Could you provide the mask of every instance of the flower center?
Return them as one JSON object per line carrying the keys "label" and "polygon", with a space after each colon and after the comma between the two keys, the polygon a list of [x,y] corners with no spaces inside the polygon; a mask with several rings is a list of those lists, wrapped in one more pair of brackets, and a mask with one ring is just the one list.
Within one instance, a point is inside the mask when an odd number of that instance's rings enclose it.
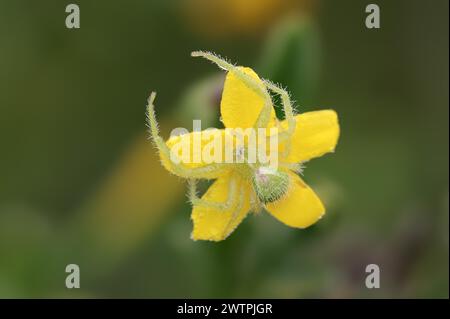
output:
{"label": "flower center", "polygon": [[268,167],[260,167],[254,171],[252,179],[253,186],[256,193],[260,201],[265,204],[273,202],[281,198],[287,193],[289,185],[289,176],[287,173]]}

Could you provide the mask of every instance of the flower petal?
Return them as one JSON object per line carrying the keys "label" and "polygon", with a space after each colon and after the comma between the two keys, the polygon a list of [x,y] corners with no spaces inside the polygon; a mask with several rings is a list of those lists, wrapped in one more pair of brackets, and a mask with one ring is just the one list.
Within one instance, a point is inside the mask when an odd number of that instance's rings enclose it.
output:
{"label": "flower petal", "polygon": [[[249,199],[249,187],[240,177],[233,177],[237,179],[236,188],[236,194],[229,209],[221,210],[216,208],[200,206],[194,206],[191,218],[193,221],[193,231],[191,237],[195,240],[204,240],[219,241],[228,237],[247,215],[250,208]],[[231,175],[227,175],[216,180],[202,197],[203,200],[212,202],[223,203],[227,201]]]}
{"label": "flower petal", "polygon": [[[289,154],[285,160],[288,162],[300,162],[307,161],[313,158],[322,156],[326,153],[334,151],[339,137],[340,131],[337,114],[332,110],[322,110],[320,111],[307,112],[296,116],[296,129],[291,140],[291,149]],[[286,121],[282,121],[282,127],[287,127]],[[280,145],[280,151],[283,151],[284,145]]]}
{"label": "flower petal", "polygon": [[[220,151],[219,158],[221,163],[225,163],[225,130],[214,129],[216,130],[193,132],[181,135],[174,136],[168,139],[166,144],[173,153],[175,159],[180,161],[182,166],[188,169],[206,168],[202,173],[195,172],[196,175],[182,174],[182,172],[176,168],[176,162],[173,162],[172,159],[162,152],[160,156],[163,166],[174,174],[186,178],[191,177],[213,179],[228,174],[232,165],[213,165],[212,159],[216,153]],[[213,145],[216,138],[221,142],[220,148]],[[205,154],[209,155],[209,161],[205,158]]]}
{"label": "flower petal", "polygon": [[284,197],[279,200],[266,205],[266,209],[276,218],[288,226],[299,228],[305,228],[313,224],[321,218],[325,214],[325,209],[319,198],[307,184],[297,175],[289,171],[289,173],[291,180],[290,190]]}
{"label": "flower petal", "polygon": [[[264,98],[259,95],[254,90],[249,87],[233,72],[228,72],[225,80],[221,103],[221,114],[224,125],[229,128],[246,128],[253,127],[264,105]],[[256,73],[251,68],[239,67],[239,69],[260,83],[262,82]],[[272,106],[272,122],[275,118],[275,113]]]}

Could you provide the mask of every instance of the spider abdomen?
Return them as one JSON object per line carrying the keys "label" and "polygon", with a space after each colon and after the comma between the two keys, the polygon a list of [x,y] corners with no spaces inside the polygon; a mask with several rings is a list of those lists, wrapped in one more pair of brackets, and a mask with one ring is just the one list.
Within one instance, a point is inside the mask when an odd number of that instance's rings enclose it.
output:
{"label": "spider abdomen", "polygon": [[261,167],[256,169],[253,175],[252,180],[253,187],[260,201],[265,204],[273,202],[281,198],[287,193],[289,185],[289,175],[285,172],[276,169],[265,167]]}

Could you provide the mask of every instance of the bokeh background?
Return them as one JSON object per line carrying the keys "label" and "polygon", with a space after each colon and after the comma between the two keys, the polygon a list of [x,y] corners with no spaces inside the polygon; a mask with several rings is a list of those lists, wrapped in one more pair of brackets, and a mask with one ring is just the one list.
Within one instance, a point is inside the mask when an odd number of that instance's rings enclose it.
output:
{"label": "bokeh background", "polygon": [[[449,297],[449,285],[448,90],[448,1],[373,1],[381,7],[381,30],[369,30],[364,26],[366,1],[260,0],[98,1],[76,0],[81,10],[81,29],[65,29],[65,8],[69,1],[44,1],[0,0],[0,297],[153,298],[157,297],[206,298],[229,297],[287,298],[414,298]],[[209,126],[218,126],[218,106],[224,74],[207,62],[189,57],[191,50],[211,50],[254,69],[262,76],[288,86],[301,111],[334,108],[339,114],[342,133],[336,152],[307,163],[304,178],[322,198],[327,208],[327,216],[308,230],[289,229],[267,214],[250,215],[227,240],[219,243],[194,242],[189,238],[192,225],[183,181],[164,171],[146,137],[145,104],[150,90],[158,90],[157,111],[165,137],[176,126],[192,127],[192,119],[200,119]],[[81,288],[69,290],[65,288],[65,267],[72,262],[81,267]],[[365,267],[372,262],[381,267],[381,289],[365,288]]]}

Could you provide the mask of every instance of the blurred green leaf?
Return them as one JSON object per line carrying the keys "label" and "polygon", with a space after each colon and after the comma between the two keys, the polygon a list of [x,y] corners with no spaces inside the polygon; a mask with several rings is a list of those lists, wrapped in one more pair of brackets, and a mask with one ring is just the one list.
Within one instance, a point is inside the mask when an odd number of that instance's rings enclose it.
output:
{"label": "blurred green leaf", "polygon": [[[258,65],[259,73],[264,77],[287,88],[292,95],[292,98],[302,105],[310,103],[317,87],[319,76],[321,61],[321,49],[319,32],[313,20],[305,16],[294,16],[283,20],[273,29],[265,43]],[[277,115],[282,115],[277,109]]]}

